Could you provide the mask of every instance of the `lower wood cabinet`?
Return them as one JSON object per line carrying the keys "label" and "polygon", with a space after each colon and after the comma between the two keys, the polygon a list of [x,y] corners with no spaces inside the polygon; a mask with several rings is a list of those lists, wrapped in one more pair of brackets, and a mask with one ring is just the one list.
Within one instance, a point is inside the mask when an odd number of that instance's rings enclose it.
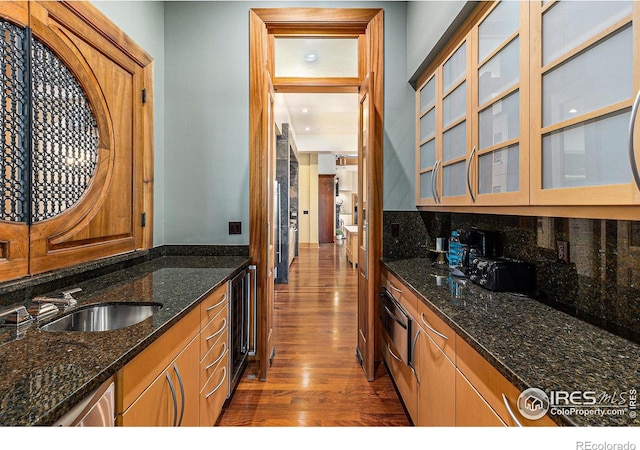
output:
{"label": "lower wood cabinet", "polygon": [[455,380],[455,426],[470,426],[474,427],[485,426],[507,426],[501,418],[491,407],[482,396],[461,373],[458,369],[454,372]]}
{"label": "lower wood cabinet", "polygon": [[418,394],[416,377],[412,369],[399,357],[399,353],[386,335],[383,338],[383,356],[398,391],[402,399],[406,409],[415,424],[418,417],[417,408]]}
{"label": "lower wood cabinet", "polygon": [[422,300],[396,277],[386,271],[383,265],[381,272],[382,285],[398,300],[413,319],[413,369],[398,358],[394,358],[394,348],[385,332],[381,331],[382,354],[404,404],[414,424],[420,426],[557,426],[548,415],[538,420],[528,420],[517,411],[517,400],[521,392],[489,362],[459,336]]}
{"label": "lower wood cabinet", "polygon": [[229,395],[229,326],[228,283],[224,283],[205,298],[200,305],[189,313],[125,366],[116,376],[116,426],[214,426]]}
{"label": "lower wood cabinet", "polygon": [[190,427],[199,425],[199,417],[198,394],[199,380],[197,368],[199,352],[197,339],[195,337],[187,346],[134,402],[122,415],[121,426],[159,426],[166,427],[185,426]]}
{"label": "lower wood cabinet", "polygon": [[345,226],[345,233],[346,255],[348,262],[352,264],[352,268],[356,267],[358,263],[358,226]]}
{"label": "lower wood cabinet", "polygon": [[452,426],[456,424],[455,408],[456,378],[456,367],[443,351],[426,332],[423,328],[420,328],[416,342],[416,346],[414,350],[418,378],[417,419],[414,423],[419,426]]}

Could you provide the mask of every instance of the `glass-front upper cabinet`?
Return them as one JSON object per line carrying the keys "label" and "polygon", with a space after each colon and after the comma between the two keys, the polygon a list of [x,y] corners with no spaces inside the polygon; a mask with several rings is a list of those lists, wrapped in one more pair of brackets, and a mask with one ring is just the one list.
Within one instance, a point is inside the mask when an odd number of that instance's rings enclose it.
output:
{"label": "glass-front upper cabinet", "polygon": [[636,143],[640,142],[637,121],[630,121],[634,103],[638,103],[640,87],[640,34],[637,22],[640,15],[640,1],[559,1],[531,4],[532,42],[540,43],[539,47],[532,48],[531,81],[532,90],[531,101],[531,205],[618,205],[637,204],[640,200],[640,179],[636,184],[633,173],[639,167],[632,145],[634,133]]}
{"label": "glass-front upper cabinet", "polygon": [[467,165],[467,156],[470,151],[470,123],[468,119],[471,103],[471,83],[469,79],[470,43],[464,39],[431,74],[419,88],[417,94],[417,113],[416,192],[416,201],[418,206],[445,204],[453,205],[470,203],[470,198],[467,193],[465,181]]}
{"label": "glass-front upper cabinet", "polygon": [[474,48],[472,63],[475,79],[472,101],[473,117],[473,147],[469,156],[466,183],[473,205],[516,205],[528,203],[529,164],[528,143],[528,88],[529,55],[528,44],[528,2],[505,1],[494,4],[479,21],[473,32],[473,41],[478,43]]}

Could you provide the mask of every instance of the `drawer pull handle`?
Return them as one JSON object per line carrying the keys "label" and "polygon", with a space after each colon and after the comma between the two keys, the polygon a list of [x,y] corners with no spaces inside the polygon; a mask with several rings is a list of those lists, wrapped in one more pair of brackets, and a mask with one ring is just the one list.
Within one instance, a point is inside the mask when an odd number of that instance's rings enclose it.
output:
{"label": "drawer pull handle", "polygon": [[400,362],[402,362],[402,359],[395,355],[392,351],[390,347],[390,343],[388,343],[387,346],[387,350],[391,356],[395,359]]}
{"label": "drawer pull handle", "polygon": [[226,367],[227,366],[223,367],[223,376],[219,384],[209,393],[204,397],[207,399],[212,395],[221,387],[224,382],[226,378]]}
{"label": "drawer pull handle", "polygon": [[415,359],[415,351],[420,333],[420,329],[418,326],[418,329],[414,339],[411,351],[411,362],[412,360],[411,366],[410,366],[412,370],[418,384],[421,384],[421,381],[416,370],[415,369],[414,365]]}
{"label": "drawer pull handle", "polygon": [[217,359],[208,365],[206,366],[206,370],[208,370],[214,366],[226,355],[227,351],[227,348],[226,343],[227,342],[223,343],[223,351]]}
{"label": "drawer pull handle", "polygon": [[503,401],[509,415],[518,427],[522,427],[522,425],[517,418],[511,409],[507,398],[504,393],[502,395]]}
{"label": "drawer pull handle", "polygon": [[389,284],[392,289],[399,293],[402,293],[402,290],[394,286],[392,282],[389,281]]}
{"label": "drawer pull handle", "polygon": [[214,305],[213,305],[206,309],[207,313],[208,312],[215,309],[226,301],[227,295],[225,292],[222,297],[221,301]]}
{"label": "drawer pull handle", "polygon": [[185,394],[184,387],[181,375],[178,368],[177,364],[174,363],[174,369],[176,373],[178,379],[182,400],[182,404],[181,409],[180,418],[178,421],[178,425],[176,426],[182,426],[183,416],[184,416],[185,404]]}
{"label": "drawer pull handle", "polygon": [[206,340],[207,342],[215,337],[224,331],[227,325],[227,322],[225,317],[223,320],[223,324],[221,328],[213,334],[206,338]]}
{"label": "drawer pull handle", "polygon": [[427,327],[427,328],[438,336],[446,340],[448,340],[448,337],[445,335],[441,333],[436,330],[426,322],[424,313],[421,313],[421,320],[425,327]]}

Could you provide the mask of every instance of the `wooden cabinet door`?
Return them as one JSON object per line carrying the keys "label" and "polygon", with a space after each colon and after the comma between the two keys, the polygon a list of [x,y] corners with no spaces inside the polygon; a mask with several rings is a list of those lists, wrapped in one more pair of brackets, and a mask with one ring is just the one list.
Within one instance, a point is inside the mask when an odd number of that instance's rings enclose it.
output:
{"label": "wooden cabinet door", "polygon": [[[637,150],[640,135],[638,123],[630,124],[631,108],[635,101],[640,101],[640,42],[638,28],[640,24],[640,4],[636,2],[587,2],[579,7],[572,2],[539,3],[530,1],[532,42],[538,44],[531,50],[531,148],[531,204],[537,205],[634,205],[640,202],[640,180],[634,181],[633,171],[638,169]],[[635,125],[635,153],[630,151],[630,135]]]}
{"label": "wooden cabinet door", "polygon": [[482,426],[507,426],[498,415],[460,372],[456,370],[455,409],[455,426],[462,426],[477,427]]}
{"label": "wooden cabinet door", "polygon": [[[68,101],[63,101],[67,86],[62,86],[58,77],[48,73],[42,74],[41,81],[34,81],[34,94],[44,94],[34,102],[34,125],[43,128],[35,130],[33,157],[36,162],[33,175],[34,185],[30,234],[30,273],[37,273],[127,251],[131,251],[149,245],[149,240],[144,241],[142,215],[148,206],[151,193],[152,166],[144,164],[152,161],[150,134],[150,102],[143,99],[143,88],[150,101],[150,57],[139,51],[129,52],[80,19],[80,13],[101,23],[101,14],[88,3],[31,2],[31,22],[34,44],[41,47],[33,55],[48,61],[57,60],[56,71],[68,71],[77,83],[79,93],[75,98],[86,97],[81,101],[94,117],[96,141],[94,161],[94,168],[76,169],[86,164],[85,152],[78,150],[75,138],[68,138],[62,128],[87,127],[88,118],[69,127],[74,111],[58,118],[61,109],[75,107]],[[72,204],[64,185],[81,176],[86,181],[73,189],[74,200]],[[38,77],[38,70],[45,71],[44,64],[33,62],[34,74]],[[103,19],[105,29],[114,28]]]}
{"label": "wooden cabinet door", "polygon": [[418,412],[417,426],[455,426],[455,410],[456,368],[454,364],[427,334],[424,330],[420,327],[415,348],[416,368],[418,376]]}
{"label": "wooden cabinet door", "polygon": [[199,343],[198,339],[194,339],[166,369],[153,382],[122,416],[122,426],[160,426],[164,427],[179,426],[199,426]]}

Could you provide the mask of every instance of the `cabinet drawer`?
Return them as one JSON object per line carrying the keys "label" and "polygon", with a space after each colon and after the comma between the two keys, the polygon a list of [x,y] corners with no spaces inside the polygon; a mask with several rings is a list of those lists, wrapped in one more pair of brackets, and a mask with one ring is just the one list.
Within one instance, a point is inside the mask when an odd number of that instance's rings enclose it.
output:
{"label": "cabinet drawer", "polygon": [[203,387],[210,377],[217,369],[221,362],[225,358],[229,351],[228,338],[228,329],[226,329],[210,348],[210,349],[202,359],[200,363],[200,387]]}
{"label": "cabinet drawer", "polygon": [[226,336],[228,336],[228,307],[225,305],[218,313],[202,330],[200,336],[200,352],[201,358],[208,353],[211,348],[222,338],[226,341]]}
{"label": "cabinet drawer", "polygon": [[200,426],[214,426],[220,414],[225,401],[228,395],[229,390],[228,367],[228,351],[218,365],[217,368],[211,376],[200,393]]}
{"label": "cabinet drawer", "polygon": [[392,274],[385,271],[382,276],[382,283],[397,301],[398,300],[411,316],[415,320],[418,316],[417,306],[418,304],[418,298],[396,277]]}
{"label": "cabinet drawer", "polygon": [[505,423],[510,426],[517,426],[511,414],[515,416],[521,425],[528,426],[556,426],[555,422],[547,415],[537,420],[528,420],[520,414],[517,407],[517,400],[521,392],[467,343],[462,338],[457,337],[456,347],[457,355],[456,364],[460,371],[487,402],[498,414]]}
{"label": "cabinet drawer", "polygon": [[415,319],[419,325],[433,340],[443,351],[448,356],[450,360],[455,362],[456,354],[456,334],[443,320],[439,318],[433,310],[424,302],[420,300],[418,303],[418,315]]}
{"label": "cabinet drawer", "polygon": [[204,328],[221,310],[228,302],[227,284],[226,282],[217,288],[203,300],[200,306],[201,324],[201,328]]}
{"label": "cabinet drawer", "polygon": [[417,385],[415,376],[412,369],[402,361],[397,359],[398,351],[389,341],[387,336],[384,335],[382,352],[392,377],[399,392],[403,402],[413,422],[417,424]]}

